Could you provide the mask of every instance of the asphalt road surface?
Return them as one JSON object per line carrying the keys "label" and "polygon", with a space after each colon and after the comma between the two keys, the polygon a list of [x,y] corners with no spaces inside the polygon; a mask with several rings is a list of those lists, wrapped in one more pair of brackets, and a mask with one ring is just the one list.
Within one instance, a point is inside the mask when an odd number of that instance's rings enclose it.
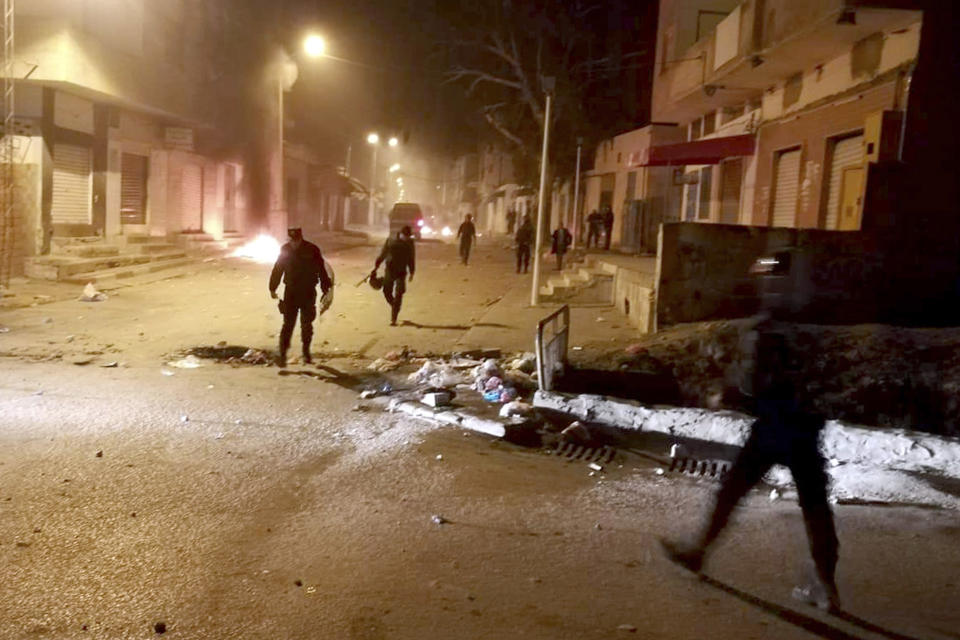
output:
{"label": "asphalt road surface", "polygon": [[[839,585],[847,615],[830,617],[793,602],[789,595],[807,556],[798,505],[753,494],[708,565],[709,581],[698,581],[662,559],[655,537],[690,532],[709,505],[713,482],[657,473],[653,463],[625,454],[593,477],[586,465],[394,414],[356,410],[357,396],[331,376],[279,376],[275,367],[235,367],[212,363],[190,371],[165,365],[176,350],[216,342],[273,348],[279,320],[266,293],[266,266],[230,261],[205,265],[193,276],[119,290],[104,303],[58,302],[0,314],[0,412],[0,638],[156,638],[158,622],[171,638],[452,638],[930,638],[960,638],[960,523],[956,513],[906,507],[842,506],[837,509],[841,550]],[[399,344],[442,352],[477,318],[513,274],[492,247],[469,268],[457,266],[455,246],[424,249],[404,317],[418,324],[390,329],[386,305],[369,290],[352,287],[369,268],[375,249],[362,247],[336,255],[340,287],[332,316],[321,320],[316,348],[334,371],[359,371],[367,359]]]}

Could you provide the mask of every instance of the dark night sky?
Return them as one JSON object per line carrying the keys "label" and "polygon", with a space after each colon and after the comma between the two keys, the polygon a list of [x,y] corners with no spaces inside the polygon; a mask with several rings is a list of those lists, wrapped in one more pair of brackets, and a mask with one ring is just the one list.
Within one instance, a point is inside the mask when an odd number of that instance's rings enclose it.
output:
{"label": "dark night sky", "polygon": [[[341,159],[348,143],[361,144],[366,132],[373,130],[405,136],[407,144],[426,152],[452,153],[475,149],[478,132],[485,133],[461,87],[443,84],[443,63],[430,54],[435,52],[438,29],[437,8],[443,0],[282,0],[282,25],[277,36],[297,59],[301,75],[290,97],[290,114],[298,123],[291,136],[302,137],[324,150],[331,160]],[[611,15],[625,21],[642,15],[651,36],[655,33],[655,0],[597,0],[605,8],[593,29],[604,31],[600,37],[609,39],[617,26]],[[304,34],[313,31],[323,34],[327,41],[329,54],[369,66],[328,59],[304,59],[298,48]]]}

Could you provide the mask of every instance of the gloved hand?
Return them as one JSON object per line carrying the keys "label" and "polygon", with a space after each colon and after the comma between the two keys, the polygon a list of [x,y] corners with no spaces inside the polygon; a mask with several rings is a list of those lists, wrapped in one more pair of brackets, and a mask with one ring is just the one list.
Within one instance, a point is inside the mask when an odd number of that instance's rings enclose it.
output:
{"label": "gloved hand", "polygon": [[270,291],[270,295],[272,299],[278,299],[278,294],[275,292],[277,291]]}
{"label": "gloved hand", "polygon": [[409,274],[408,281],[411,282],[413,281],[414,275],[412,272],[410,273]]}

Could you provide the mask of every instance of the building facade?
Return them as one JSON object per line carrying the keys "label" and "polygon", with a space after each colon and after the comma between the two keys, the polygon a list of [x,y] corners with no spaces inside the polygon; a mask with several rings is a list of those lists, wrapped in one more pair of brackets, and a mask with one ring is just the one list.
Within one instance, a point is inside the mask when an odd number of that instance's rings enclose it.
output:
{"label": "building facade", "polygon": [[[672,172],[663,186],[682,185],[679,197],[666,198],[672,190],[656,194],[664,200],[664,219],[716,223],[838,230],[862,229],[863,202],[870,187],[871,166],[898,160],[902,118],[920,42],[922,12],[840,0],[712,0],[661,0],[652,103],[652,120],[674,126],[673,139],[619,141],[618,153],[630,169],[666,167]],[[601,178],[591,202],[602,203],[605,196],[616,201],[622,180]]]}

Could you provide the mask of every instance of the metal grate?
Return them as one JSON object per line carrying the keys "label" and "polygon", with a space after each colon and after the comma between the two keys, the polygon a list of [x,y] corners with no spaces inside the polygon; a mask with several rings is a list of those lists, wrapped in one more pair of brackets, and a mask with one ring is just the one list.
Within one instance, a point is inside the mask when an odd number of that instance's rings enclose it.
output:
{"label": "metal grate", "polygon": [[551,451],[552,455],[571,461],[593,462],[599,464],[607,464],[611,462],[615,456],[616,450],[608,446],[598,447],[589,447],[568,443],[563,445],[559,445]]}
{"label": "metal grate", "polygon": [[730,463],[723,460],[705,460],[689,457],[676,457],[671,460],[669,471],[700,477],[710,477],[719,479],[729,471]]}

